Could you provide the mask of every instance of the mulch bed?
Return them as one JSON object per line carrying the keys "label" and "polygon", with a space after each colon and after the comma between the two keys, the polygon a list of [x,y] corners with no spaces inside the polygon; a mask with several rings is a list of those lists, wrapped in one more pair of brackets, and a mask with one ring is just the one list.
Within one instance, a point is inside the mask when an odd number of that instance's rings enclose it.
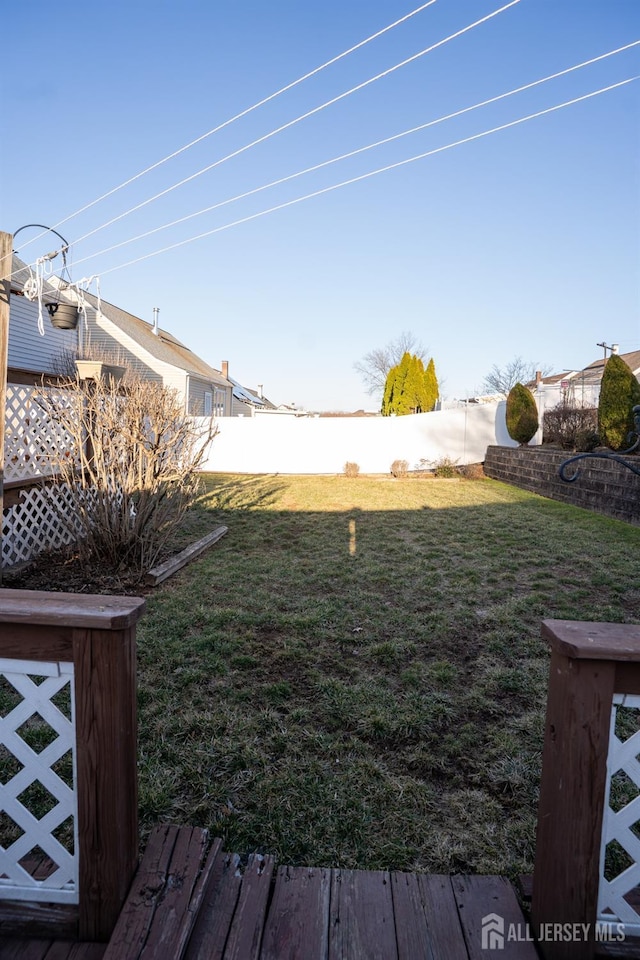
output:
{"label": "mulch bed", "polygon": [[152,589],[146,586],[138,575],[124,572],[118,575],[82,561],[74,550],[43,552],[27,563],[11,570],[4,570],[2,576],[2,586],[6,588],[90,594],[115,594],[133,596],[145,594]]}

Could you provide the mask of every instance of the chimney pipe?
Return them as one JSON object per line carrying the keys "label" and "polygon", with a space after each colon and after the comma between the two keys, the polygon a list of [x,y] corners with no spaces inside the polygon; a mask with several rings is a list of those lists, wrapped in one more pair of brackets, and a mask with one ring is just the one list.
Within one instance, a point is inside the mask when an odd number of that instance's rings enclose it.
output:
{"label": "chimney pipe", "polygon": [[613,343],[611,349],[611,353],[614,354],[618,354],[619,350],[619,344],[615,343]]}
{"label": "chimney pipe", "polygon": [[229,375],[229,365],[228,361],[224,360],[221,364],[221,371],[224,378],[228,379]]}
{"label": "chimney pipe", "polygon": [[159,335],[158,316],[159,312],[159,307],[154,307],[153,310],[154,317],[153,324],[153,328],[152,332],[157,336]]}
{"label": "chimney pipe", "polygon": [[263,399],[263,384],[258,384],[257,387],[257,394],[260,399]]}
{"label": "chimney pipe", "polygon": [[535,378],[536,386],[539,386],[542,381],[542,372],[538,370],[537,372],[536,370]]}

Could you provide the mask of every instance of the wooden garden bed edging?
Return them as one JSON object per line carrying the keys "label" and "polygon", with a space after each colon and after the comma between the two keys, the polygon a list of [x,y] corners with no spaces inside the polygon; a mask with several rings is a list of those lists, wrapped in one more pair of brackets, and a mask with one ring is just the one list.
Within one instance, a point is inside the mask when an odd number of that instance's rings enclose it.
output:
{"label": "wooden garden bed edging", "polygon": [[168,578],[224,536],[228,531],[228,527],[221,525],[204,537],[192,544],[180,553],[161,564],[151,569],[145,576],[145,584],[149,586],[156,586]]}

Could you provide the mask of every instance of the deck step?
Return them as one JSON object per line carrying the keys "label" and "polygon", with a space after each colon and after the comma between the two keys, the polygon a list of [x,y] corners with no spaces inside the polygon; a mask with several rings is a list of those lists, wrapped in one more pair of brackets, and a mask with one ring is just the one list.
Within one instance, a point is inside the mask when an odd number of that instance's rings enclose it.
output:
{"label": "deck step", "polygon": [[[193,827],[161,826],[154,829],[105,953],[103,960],[181,960],[195,923],[214,861],[211,856],[204,862],[209,833],[205,830]],[[216,840],[213,851],[214,856],[221,842]]]}
{"label": "deck step", "polygon": [[[445,876],[330,868],[275,866],[274,857],[255,854],[244,857],[223,852],[221,839],[214,840],[207,855],[208,833],[200,828],[167,826],[155,828],[104,956],[104,960],[333,960],[490,960],[538,960],[536,946],[524,938],[510,939],[507,930],[529,930],[512,886],[505,878],[486,876]],[[483,921],[495,931],[491,950],[483,942]]]}

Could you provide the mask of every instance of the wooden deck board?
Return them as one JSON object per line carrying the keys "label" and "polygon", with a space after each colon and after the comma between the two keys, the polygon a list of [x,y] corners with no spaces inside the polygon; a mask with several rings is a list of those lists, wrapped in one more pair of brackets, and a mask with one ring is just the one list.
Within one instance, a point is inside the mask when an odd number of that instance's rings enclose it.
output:
{"label": "wooden deck board", "polygon": [[469,960],[537,960],[539,955],[534,944],[525,940],[520,941],[508,940],[505,936],[503,944],[495,949],[482,949],[481,933],[483,917],[495,914],[503,920],[506,931],[511,923],[524,927],[525,921],[512,886],[504,877],[488,876],[454,876],[452,882],[462,928],[465,938]]}
{"label": "wooden deck board", "polygon": [[102,960],[107,944],[69,941],[33,940],[18,939],[14,938],[0,941],[0,960]]}
{"label": "wooden deck board", "polygon": [[239,897],[224,953],[224,960],[257,960],[259,953],[271,887],[271,880],[274,868],[274,858],[270,856],[251,855],[244,871]]}
{"label": "wooden deck board", "polygon": [[365,871],[335,870],[332,874],[329,941],[329,960],[397,960],[397,953],[390,874],[385,871]]}
{"label": "wooden deck board", "polygon": [[24,939],[4,938],[0,942],[0,960],[44,960],[47,951],[51,944],[51,940],[37,940],[25,941]]}
{"label": "wooden deck board", "polygon": [[12,932],[0,937],[0,960],[491,960],[537,960],[538,951],[532,942],[507,940],[495,950],[482,949],[482,919],[492,913],[525,931],[526,922],[511,884],[502,877],[443,876],[305,867],[280,867],[274,879],[274,858],[254,854],[246,858],[223,852],[221,840],[214,840],[207,855],[206,831],[190,827],[165,826],[154,829],[109,944],[15,938]]}
{"label": "wooden deck board", "polygon": [[427,960],[467,960],[468,954],[460,923],[455,897],[450,877],[435,875],[425,876],[407,873],[391,873],[397,943],[399,960],[412,960],[417,957]]}
{"label": "wooden deck board", "polygon": [[323,868],[279,867],[272,900],[265,927],[260,960],[293,960],[302,956],[307,960],[327,960],[329,937],[329,917],[331,882],[331,871]]}
{"label": "wooden deck board", "polygon": [[185,955],[185,960],[221,960],[225,947],[242,885],[242,875],[238,869],[240,860],[238,855],[223,853],[220,842],[214,854],[214,861],[201,907]]}

